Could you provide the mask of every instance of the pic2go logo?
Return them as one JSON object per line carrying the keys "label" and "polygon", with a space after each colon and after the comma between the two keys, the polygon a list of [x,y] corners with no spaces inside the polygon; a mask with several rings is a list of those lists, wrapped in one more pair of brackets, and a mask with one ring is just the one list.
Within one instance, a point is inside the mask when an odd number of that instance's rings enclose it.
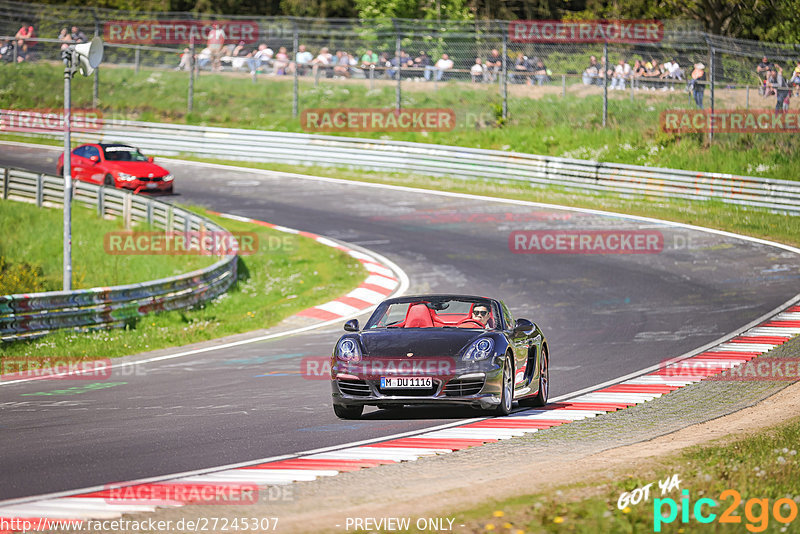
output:
{"label": "pic2go logo", "polygon": [[[748,521],[745,525],[747,530],[755,533],[762,532],[767,529],[769,524],[770,512],[776,521],[788,525],[798,516],[798,506],[792,499],[786,498],[777,499],[770,509],[770,500],[765,498],[750,498],[745,502],[744,511],[744,518]],[[681,523],[686,524],[690,522],[690,512],[697,523],[708,524],[716,520],[718,515],[710,511],[720,504],[712,498],[700,498],[691,506],[688,490],[683,490],[680,504],[681,518]],[[656,498],[653,502],[653,522],[654,532],[661,532],[663,524],[671,524],[678,518],[678,506],[675,500],[671,498]],[[720,502],[730,498],[732,502],[719,517],[718,523],[742,524],[742,516],[734,513],[743,500],[740,494],[737,490],[728,489],[723,491],[719,497]]]}

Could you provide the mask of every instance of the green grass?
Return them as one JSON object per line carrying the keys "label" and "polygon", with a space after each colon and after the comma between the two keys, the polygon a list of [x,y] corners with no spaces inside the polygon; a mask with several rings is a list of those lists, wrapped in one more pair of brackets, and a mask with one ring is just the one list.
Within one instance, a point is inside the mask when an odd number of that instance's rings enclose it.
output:
{"label": "green grass", "polygon": [[[148,315],[129,327],[85,333],[69,331],[59,331],[37,340],[4,344],[1,359],[24,356],[44,359],[63,358],[88,359],[113,357],[198,342],[269,327],[303,309],[329,300],[350,290],[366,277],[366,271],[358,261],[336,249],[321,245],[308,238],[278,232],[262,226],[216,217],[201,209],[191,209],[213,220],[231,232],[244,231],[257,233],[259,237],[259,253],[240,256],[238,281],[228,292],[209,303],[196,309]],[[133,262],[117,264],[120,270],[134,270],[133,261],[142,258],[153,261],[156,266],[164,262],[186,262],[191,256],[116,256]],[[82,224],[76,225],[75,256],[83,259],[83,252],[88,244]],[[0,223],[7,220],[6,213],[12,211],[27,211],[32,207],[14,202],[1,202]],[[45,255],[51,245],[33,239],[26,245],[20,236],[20,246],[28,246],[39,255]],[[177,264],[175,269],[154,271],[152,278],[189,271]],[[75,209],[76,218],[97,224],[90,211]],[[62,212],[55,210],[40,210],[39,217],[60,216]],[[92,272],[98,266],[81,263],[83,271]],[[17,258],[18,248],[8,256]],[[55,240],[60,248],[60,231]]]}
{"label": "green grass", "polygon": [[[433,84],[409,82],[403,85],[403,106],[407,108],[443,107],[455,109],[458,125],[452,132],[346,133],[342,135],[465,146],[673,168],[794,179],[800,178],[800,139],[792,134],[718,134],[710,145],[703,134],[665,134],[659,130],[659,115],[662,110],[691,107],[686,92],[639,92],[631,103],[627,91],[610,92],[608,127],[601,127],[602,98],[598,90],[570,85],[566,97],[561,97],[559,83],[544,89],[510,85],[509,121],[500,126],[501,101],[497,87],[452,82],[433,88]],[[303,131],[299,119],[292,118],[291,77],[261,76],[255,85],[247,75],[203,73],[196,81],[194,111],[187,114],[188,73],[143,69],[137,76],[131,68],[107,67],[102,69],[99,107],[107,118],[295,132]],[[0,70],[0,109],[60,108],[63,104],[61,66],[39,63]],[[324,81],[316,88],[309,79],[301,79],[299,108],[392,107],[395,101],[395,84],[380,80],[371,92],[366,81]],[[91,108],[92,79],[76,77],[73,82],[73,108]],[[718,108],[744,107],[743,94],[720,90]],[[774,107],[774,101],[753,95],[751,107]]]}
{"label": "green grass", "polygon": [[[0,258],[4,259],[5,269],[0,275],[0,295],[28,292],[53,291],[61,290],[63,286],[63,212],[59,209],[39,208],[32,204],[10,201],[0,201],[0,233],[3,237],[0,247]],[[75,290],[101,286],[122,285],[169,277],[205,267],[214,263],[214,259],[208,256],[114,255],[108,254],[104,247],[104,237],[107,233],[124,230],[121,220],[107,220],[98,218],[95,211],[76,205],[73,211],[72,225],[73,247],[72,261],[73,273],[72,285]],[[12,278],[12,274],[25,275],[32,272],[40,274],[35,285],[22,286]]]}
{"label": "green grass", "polygon": [[321,167],[301,167],[279,164],[268,164],[248,162],[233,162],[186,157],[190,160],[237,165],[245,167],[298,173],[350,180],[392,184],[441,191],[449,191],[594,209],[662,219],[675,222],[697,225],[772,240],[786,244],[800,246],[800,217],[771,213],[766,210],[743,207],[715,200],[705,201],[692,201],[642,196],[625,196],[584,191],[576,192],[557,187],[536,187],[496,180],[463,180],[447,178],[435,178],[397,173],[389,173]]}
{"label": "green grass", "polygon": [[[776,520],[772,514],[774,503],[780,499],[789,499],[800,509],[800,445],[800,418],[789,423],[727,444],[689,448],[680,454],[659,459],[654,467],[629,473],[621,480],[608,482],[592,479],[544,493],[521,496],[456,513],[455,524],[465,524],[463,531],[507,533],[527,532],[615,533],[624,534],[654,532],[654,517],[655,499],[672,499],[681,506],[682,490],[688,490],[689,504],[692,509],[699,498],[710,498],[720,504],[711,509],[706,502],[702,509],[703,514],[715,513],[718,517],[710,524],[700,524],[690,512],[688,523],[683,524],[680,510],[672,524],[662,526],[662,532],[759,532],[762,526],[769,532],[797,532],[800,518],[796,518],[788,526]],[[649,501],[619,509],[618,505],[621,494],[642,487],[652,482]],[[719,523],[719,516],[734,503],[733,498],[721,493],[729,489],[737,491],[742,500],[734,514],[741,516],[741,525]],[[670,479],[675,473],[680,480],[680,487],[662,496],[657,481]],[[763,514],[759,505],[750,504],[750,514],[745,513],[749,499],[768,499],[769,510]],[[784,501],[779,509],[784,517],[788,516],[792,506]],[[669,504],[660,504],[657,510],[669,512]]]}

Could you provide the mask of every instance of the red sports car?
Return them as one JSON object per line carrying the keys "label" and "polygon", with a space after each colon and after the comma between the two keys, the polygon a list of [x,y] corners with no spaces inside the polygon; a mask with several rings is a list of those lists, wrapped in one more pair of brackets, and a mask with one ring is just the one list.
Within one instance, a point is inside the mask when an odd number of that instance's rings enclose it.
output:
{"label": "red sports car", "polygon": [[[165,169],[153,163],[153,158],[144,156],[137,148],[122,144],[99,144],[84,144],[72,150],[71,157],[71,174],[73,178],[82,181],[138,191],[154,191],[171,193],[173,189],[173,176]],[[58,174],[63,176],[63,153],[59,158],[57,166]]]}

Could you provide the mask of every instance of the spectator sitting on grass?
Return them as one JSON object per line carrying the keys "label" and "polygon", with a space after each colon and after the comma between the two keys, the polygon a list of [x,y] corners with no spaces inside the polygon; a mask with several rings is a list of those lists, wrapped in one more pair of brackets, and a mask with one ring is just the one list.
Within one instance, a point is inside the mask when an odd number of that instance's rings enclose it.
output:
{"label": "spectator sitting on grass", "polygon": [[414,58],[413,65],[414,69],[419,69],[414,71],[414,79],[417,80],[421,79],[424,74],[425,68],[432,65],[432,61],[429,55],[424,51],[420,51],[418,56]]}
{"label": "spectator sitting on grass", "polygon": [[286,47],[280,47],[278,52],[275,56],[273,63],[273,75],[285,75],[290,64],[291,63],[289,59],[288,52]]}
{"label": "spectator sitting on grass", "polygon": [[247,62],[250,70],[250,74],[254,74],[263,65],[267,65],[272,59],[274,55],[274,51],[268,47],[266,43],[260,43],[257,51],[251,55]]}
{"label": "spectator sitting on grass", "polygon": [[541,86],[550,81],[550,71],[546,67],[541,59],[536,59],[534,63],[534,68],[533,72],[536,79],[537,85]]}
{"label": "spectator sitting on grass", "polygon": [[482,81],[483,77],[484,70],[484,66],[480,57],[475,58],[475,63],[470,69],[471,79],[473,83],[477,83]]}
{"label": "spectator sitting on grass", "polygon": [[483,81],[489,83],[493,82],[498,79],[498,75],[502,68],[502,57],[497,49],[492,49],[488,58],[485,63],[484,77]]}
{"label": "spectator sitting on grass", "polygon": [[[645,71],[643,77],[645,80],[652,81],[660,77],[661,72],[657,63],[652,60],[645,63]],[[645,89],[656,90],[655,84],[651,83],[647,83],[643,85]]]}
{"label": "spectator sitting on grass", "polygon": [[638,81],[639,81],[646,71],[644,64],[639,58],[635,62],[631,72],[631,82],[633,87],[639,87]]}
{"label": "spectator sitting on grass", "polygon": [[425,67],[424,72],[424,77],[426,81],[430,81],[431,73],[434,73],[435,81],[441,81],[444,72],[453,68],[454,62],[450,59],[448,54],[443,53],[440,59],[432,66]]}
{"label": "spectator sitting on grass", "polygon": [[297,53],[295,55],[295,60],[288,67],[288,71],[293,73],[296,69],[297,75],[303,75],[308,72],[309,66],[313,60],[313,55],[307,50],[305,45],[299,45]]}
{"label": "spectator sitting on grass", "polygon": [[611,90],[617,89],[624,90],[625,88],[625,80],[630,77],[631,69],[630,65],[623,59],[620,59],[613,72],[612,77]]}
{"label": "spectator sitting on grass", "polygon": [[600,69],[596,58],[593,54],[590,58],[590,63],[587,67],[583,72],[582,77],[582,81],[584,85],[600,85]]}
{"label": "spectator sitting on grass", "polygon": [[526,73],[530,72],[532,66],[530,61],[528,57],[524,55],[520,52],[515,62],[514,68],[514,72],[520,75],[517,82],[517,78],[512,75],[513,79],[512,81],[516,81],[516,83],[522,83],[533,84],[530,76],[526,75]]}
{"label": "spectator sitting on grass", "polygon": [[312,67],[312,74],[316,77],[320,67],[324,68],[332,65],[333,61],[333,55],[329,51],[328,47],[322,47],[316,58],[315,58],[309,63]]}
{"label": "spectator sitting on grass", "polygon": [[351,75],[352,58],[351,58],[350,54],[344,51],[338,51],[336,55],[335,61],[335,65],[333,71],[334,76],[339,76],[349,78]]}
{"label": "spectator sitting on grass", "polygon": [[378,65],[379,59],[377,54],[371,50],[367,50],[361,57],[361,68],[364,69],[370,69],[370,68]]}

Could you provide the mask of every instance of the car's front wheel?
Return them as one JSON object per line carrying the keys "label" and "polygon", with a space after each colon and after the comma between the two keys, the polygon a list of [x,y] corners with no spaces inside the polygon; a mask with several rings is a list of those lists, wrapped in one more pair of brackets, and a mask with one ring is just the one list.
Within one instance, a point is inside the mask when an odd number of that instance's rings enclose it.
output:
{"label": "car's front wheel", "polygon": [[342,419],[359,419],[363,412],[363,406],[347,406],[336,404],[333,405],[334,412],[336,416]]}
{"label": "car's front wheel", "polygon": [[104,179],[103,185],[106,186],[111,187],[115,187],[115,184],[113,176],[111,174],[107,174]]}
{"label": "car's front wheel", "polygon": [[501,386],[501,396],[500,403],[494,410],[494,414],[500,416],[505,416],[510,414],[513,402],[514,380],[514,374],[510,356],[506,355],[503,366]]}
{"label": "car's front wheel", "polygon": [[525,404],[529,406],[539,407],[547,405],[549,394],[549,358],[547,349],[543,347],[541,361],[538,385],[538,391],[535,396],[528,399]]}

